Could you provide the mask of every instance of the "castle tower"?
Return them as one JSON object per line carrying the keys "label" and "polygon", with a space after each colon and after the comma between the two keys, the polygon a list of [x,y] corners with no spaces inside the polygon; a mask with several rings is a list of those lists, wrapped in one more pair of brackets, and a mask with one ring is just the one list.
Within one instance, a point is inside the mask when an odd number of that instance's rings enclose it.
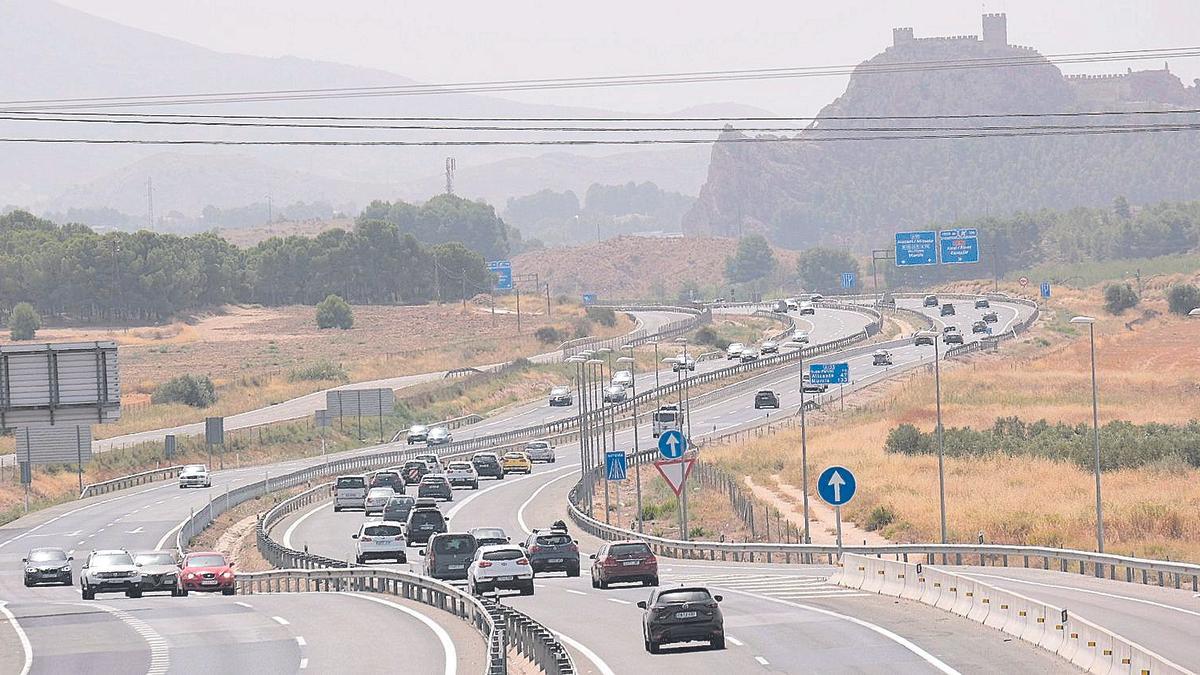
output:
{"label": "castle tower", "polygon": [[914,41],[914,29],[911,27],[901,27],[899,28],[893,28],[893,37],[894,45],[898,46],[904,43]]}
{"label": "castle tower", "polygon": [[1007,34],[1006,13],[989,13],[982,16],[982,34],[984,47],[988,49],[994,49],[1006,47],[1008,44]]}

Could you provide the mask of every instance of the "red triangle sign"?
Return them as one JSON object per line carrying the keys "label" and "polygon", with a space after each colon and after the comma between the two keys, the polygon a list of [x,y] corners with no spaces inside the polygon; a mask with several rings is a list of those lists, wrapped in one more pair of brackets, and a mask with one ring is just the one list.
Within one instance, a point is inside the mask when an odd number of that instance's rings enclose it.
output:
{"label": "red triangle sign", "polygon": [[681,459],[677,460],[661,460],[654,463],[656,468],[669,485],[676,496],[680,495],[684,484],[695,463],[695,459]]}

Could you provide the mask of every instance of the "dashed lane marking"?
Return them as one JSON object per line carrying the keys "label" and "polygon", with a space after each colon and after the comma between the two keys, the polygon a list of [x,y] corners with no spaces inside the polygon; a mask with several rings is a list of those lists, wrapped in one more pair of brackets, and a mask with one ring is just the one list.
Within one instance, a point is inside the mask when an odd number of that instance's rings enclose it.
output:
{"label": "dashed lane marking", "polygon": [[728,635],[726,635],[726,640],[735,646],[740,646],[738,647],[744,646],[744,643],[736,638]]}
{"label": "dashed lane marking", "polygon": [[763,657],[761,656],[754,656],[755,660],[761,665],[765,666],[769,665],[769,661]]}
{"label": "dashed lane marking", "polygon": [[273,616],[272,619],[279,624],[285,626],[290,624],[289,621],[279,616]]}

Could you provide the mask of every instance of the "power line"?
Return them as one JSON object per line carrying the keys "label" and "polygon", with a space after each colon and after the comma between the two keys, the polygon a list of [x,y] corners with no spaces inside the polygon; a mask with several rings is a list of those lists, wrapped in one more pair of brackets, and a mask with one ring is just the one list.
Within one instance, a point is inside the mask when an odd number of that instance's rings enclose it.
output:
{"label": "power line", "polygon": [[1112,51],[1080,52],[1044,55],[1034,52],[1012,56],[949,60],[917,61],[847,65],[698,71],[561,78],[479,81],[436,84],[411,84],[356,87],[233,91],[223,92],[0,101],[0,107],[51,106],[62,109],[111,107],[334,99],[385,96],[399,96],[502,92],[719,82],[875,74],[888,74],[925,71],[1046,65],[1200,57],[1200,47],[1186,47]]}

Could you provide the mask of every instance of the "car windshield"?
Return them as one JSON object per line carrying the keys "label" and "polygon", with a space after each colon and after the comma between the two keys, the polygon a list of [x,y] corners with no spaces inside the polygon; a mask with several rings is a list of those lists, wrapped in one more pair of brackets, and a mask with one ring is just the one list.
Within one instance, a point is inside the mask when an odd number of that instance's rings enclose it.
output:
{"label": "car windshield", "polygon": [[130,565],[134,564],[131,556],[126,553],[114,553],[112,554],[98,554],[91,559],[91,566],[105,566]]}
{"label": "car windshield", "polygon": [[360,477],[340,477],[337,482],[337,488],[362,488],[366,486],[366,482],[364,478]]}
{"label": "car windshield", "polygon": [[699,589],[681,589],[665,591],[659,594],[657,602],[661,604],[691,602],[702,602],[710,600],[711,596],[707,590]]}
{"label": "car windshield", "polygon": [[496,528],[489,528],[487,529],[477,529],[472,531],[473,536],[477,539],[506,539],[506,534],[502,529]]}
{"label": "car windshield", "polygon": [[654,416],[654,420],[661,422],[671,422],[675,420],[675,413],[671,412],[657,412]]}
{"label": "car windshield", "polygon": [[390,497],[395,492],[390,488],[383,487],[379,488],[374,488],[370,490],[369,495],[370,498]]}
{"label": "car windshield", "polygon": [[195,472],[201,472],[205,471],[205,467],[202,465],[188,465],[183,468],[183,471],[188,473]]}
{"label": "car windshield", "polygon": [[568,544],[572,542],[570,536],[559,534],[552,534],[550,535],[540,535],[536,538],[536,542],[538,545],[549,546],[559,546]]}
{"label": "car windshield", "polygon": [[412,433],[423,433],[427,431],[428,427],[424,425],[418,425],[414,425],[410,427],[409,432]]}
{"label": "car windshield", "polygon": [[387,471],[389,472],[379,472],[375,474],[375,479],[382,481],[393,481],[398,479],[399,475],[395,472]]}
{"label": "car windshield", "polygon": [[515,560],[523,558],[525,554],[519,549],[509,549],[505,549],[486,552],[482,556],[484,560],[494,561]]}
{"label": "car windshield", "polygon": [[440,554],[456,554],[473,553],[477,546],[474,537],[467,535],[449,535],[435,539],[432,546],[434,552]]}
{"label": "car windshield", "polygon": [[55,549],[48,549],[44,550],[36,550],[31,552],[27,559],[32,562],[44,562],[61,561],[66,560],[67,556],[65,552]]}
{"label": "car windshield", "polygon": [[448,429],[441,427],[430,430],[429,434],[435,436],[443,436],[448,435]]}
{"label": "car windshield", "polygon": [[551,390],[552,395],[564,395],[570,392],[566,387],[556,387]]}
{"label": "car windshield", "polygon": [[220,555],[198,555],[187,558],[185,566],[192,567],[221,567],[226,565],[225,559]]}
{"label": "car windshield", "polygon": [[610,547],[609,554],[615,556],[636,554],[647,555],[651,554],[649,547],[643,543],[630,543],[626,544],[615,544]]}
{"label": "car windshield", "polygon": [[171,553],[164,552],[160,553],[153,553],[139,554],[135,556],[135,562],[142,565],[174,565],[175,561],[174,557]]}
{"label": "car windshield", "polygon": [[397,525],[372,525],[364,528],[363,534],[369,536],[386,536],[390,537],[399,536],[402,532],[402,528]]}

